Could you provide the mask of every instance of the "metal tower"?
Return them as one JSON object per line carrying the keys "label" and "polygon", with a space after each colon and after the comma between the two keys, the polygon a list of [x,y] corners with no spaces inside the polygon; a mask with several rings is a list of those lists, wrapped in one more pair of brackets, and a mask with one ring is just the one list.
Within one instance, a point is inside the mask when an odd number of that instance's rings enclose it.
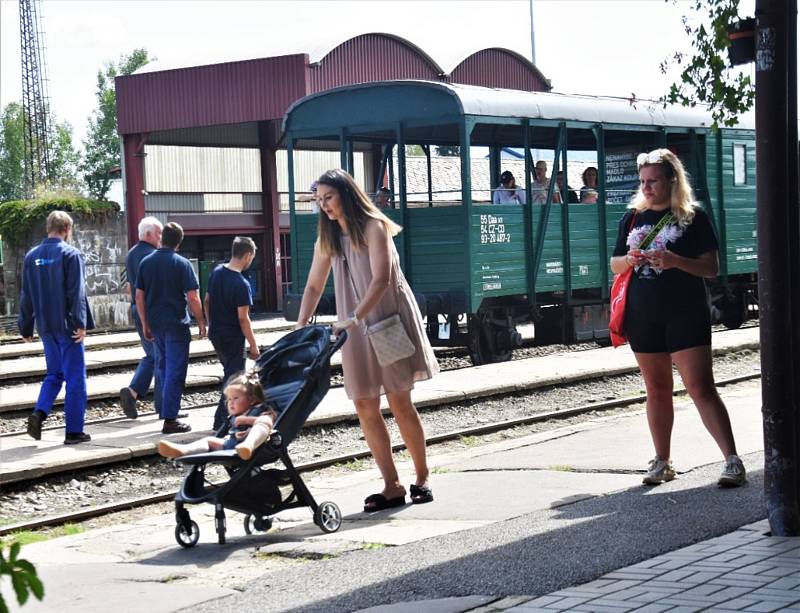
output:
{"label": "metal tower", "polygon": [[50,175],[50,166],[48,142],[49,130],[49,102],[47,90],[47,72],[44,49],[44,39],[39,8],[39,0],[19,0],[22,77],[22,87],[25,155],[25,191],[28,196],[32,195],[34,188],[48,179]]}

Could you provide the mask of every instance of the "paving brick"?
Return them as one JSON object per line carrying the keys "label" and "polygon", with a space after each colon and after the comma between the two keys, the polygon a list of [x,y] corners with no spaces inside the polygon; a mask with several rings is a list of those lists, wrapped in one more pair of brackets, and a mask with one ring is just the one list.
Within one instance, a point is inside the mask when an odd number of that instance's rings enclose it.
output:
{"label": "paving brick", "polygon": [[743,611],[757,613],[770,613],[776,611],[780,611],[784,609],[784,605],[773,601],[761,601],[741,610]]}
{"label": "paving brick", "polygon": [[524,604],[524,606],[547,606],[555,603],[563,599],[563,597],[552,595],[545,595],[531,600]]}
{"label": "paving brick", "polygon": [[782,577],[766,585],[765,588],[773,589],[794,590],[800,587],[800,577],[792,577],[782,576]]}
{"label": "paving brick", "polygon": [[589,597],[584,598],[576,597],[569,597],[561,600],[548,606],[548,609],[559,610],[571,610],[576,607],[585,603],[592,599]]}
{"label": "paving brick", "polygon": [[632,613],[661,613],[674,608],[670,605],[663,605],[656,603],[652,603],[639,608],[634,609]]}
{"label": "paving brick", "polygon": [[583,605],[579,605],[570,610],[595,613],[619,613],[622,611],[630,611],[630,606],[624,606],[620,607],[596,604],[594,600]]}

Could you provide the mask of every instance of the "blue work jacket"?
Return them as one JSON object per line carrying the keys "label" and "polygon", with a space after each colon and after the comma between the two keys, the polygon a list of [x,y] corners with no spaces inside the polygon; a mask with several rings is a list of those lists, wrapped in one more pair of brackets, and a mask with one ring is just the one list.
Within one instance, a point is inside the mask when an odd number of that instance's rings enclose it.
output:
{"label": "blue work jacket", "polygon": [[81,252],[59,238],[47,238],[26,254],[24,261],[18,321],[19,331],[23,337],[33,336],[34,322],[39,335],[72,335],[77,328],[88,330],[94,328],[94,322],[86,294],[85,269]]}

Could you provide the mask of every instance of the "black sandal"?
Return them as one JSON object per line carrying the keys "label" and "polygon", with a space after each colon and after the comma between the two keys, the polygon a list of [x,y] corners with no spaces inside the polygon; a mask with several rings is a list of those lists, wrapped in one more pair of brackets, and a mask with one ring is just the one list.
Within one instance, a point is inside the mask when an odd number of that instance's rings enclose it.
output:
{"label": "black sandal", "polygon": [[422,504],[432,502],[434,499],[432,491],[430,487],[426,485],[419,486],[414,484],[410,485],[410,493],[412,504]]}
{"label": "black sandal", "polygon": [[380,511],[385,509],[398,507],[406,504],[405,495],[387,499],[383,494],[378,493],[368,496],[364,501],[364,512],[368,513],[373,512]]}

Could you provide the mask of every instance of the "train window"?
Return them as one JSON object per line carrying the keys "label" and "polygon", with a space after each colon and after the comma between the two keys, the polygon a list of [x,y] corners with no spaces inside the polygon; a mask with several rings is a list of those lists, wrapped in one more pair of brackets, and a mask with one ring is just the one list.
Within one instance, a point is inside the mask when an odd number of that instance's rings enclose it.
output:
{"label": "train window", "polygon": [[747,157],[746,144],[733,144],[733,159],[734,181],[735,186],[747,185],[747,166],[746,159]]}

